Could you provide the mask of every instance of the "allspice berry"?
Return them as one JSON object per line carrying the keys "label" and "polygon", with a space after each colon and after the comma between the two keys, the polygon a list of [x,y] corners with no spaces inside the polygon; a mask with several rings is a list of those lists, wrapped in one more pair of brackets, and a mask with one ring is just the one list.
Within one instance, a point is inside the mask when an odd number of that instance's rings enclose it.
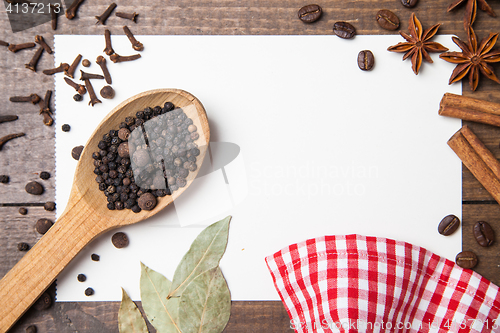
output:
{"label": "allspice berry", "polygon": [[44,191],[44,190],[43,186],[39,183],[35,181],[31,181],[33,182],[29,182],[25,187],[26,192],[33,195],[41,195]]}
{"label": "allspice berry", "polygon": [[91,63],[88,59],[83,59],[82,64],[84,67],[90,67]]}
{"label": "allspice berry", "polygon": [[84,293],[85,293],[86,296],[92,296],[94,294],[94,290],[93,289],[89,287],[89,288],[86,289]]}
{"label": "allspice berry", "polygon": [[143,167],[150,163],[151,163],[150,160],[149,154],[146,150],[142,149],[141,150],[137,150],[133,153],[132,160],[133,158],[133,163],[138,167]]}
{"label": "allspice berry", "polygon": [[36,310],[40,311],[48,309],[52,304],[52,298],[48,292],[44,292],[40,297],[34,304],[33,306]]}
{"label": "allspice berry", "polygon": [[149,210],[147,211],[154,209],[157,203],[157,201],[156,197],[152,194],[148,192],[141,195],[138,200],[138,204],[140,208],[144,210]]}
{"label": "allspice berry", "polygon": [[39,233],[43,235],[44,234],[52,227],[53,223],[51,220],[44,218],[42,218],[38,220],[35,225],[35,230]]}
{"label": "allspice berry", "polygon": [[19,214],[24,215],[26,215],[28,211],[26,208],[22,207],[20,208],[19,209]]}
{"label": "allspice berry", "polygon": [[128,246],[129,245],[129,241],[128,237],[125,233],[121,232],[118,232],[113,235],[111,240],[113,245],[117,248],[120,249]]}
{"label": "allspice berry", "polygon": [[84,148],[84,146],[77,146],[73,148],[71,154],[73,158],[74,159],[78,161]]}
{"label": "allspice berry", "polygon": [[55,202],[46,202],[44,205],[44,209],[48,211],[52,211],[54,210],[56,205]]}
{"label": "allspice berry", "polygon": [[121,128],[118,132],[118,136],[121,140],[125,141],[128,140],[128,139],[130,135],[130,130],[126,128]]}
{"label": "allspice berry", "polygon": [[28,244],[24,242],[21,242],[17,244],[17,247],[19,251],[28,251],[30,247],[29,244]]}
{"label": "allspice berry", "polygon": [[107,99],[111,99],[114,98],[115,94],[115,93],[114,89],[111,86],[107,85],[109,86],[105,86],[100,90],[100,94],[103,98]]}
{"label": "allspice berry", "polygon": [[122,158],[127,158],[130,156],[129,153],[129,146],[128,142],[124,142],[120,144],[118,148],[118,155]]}

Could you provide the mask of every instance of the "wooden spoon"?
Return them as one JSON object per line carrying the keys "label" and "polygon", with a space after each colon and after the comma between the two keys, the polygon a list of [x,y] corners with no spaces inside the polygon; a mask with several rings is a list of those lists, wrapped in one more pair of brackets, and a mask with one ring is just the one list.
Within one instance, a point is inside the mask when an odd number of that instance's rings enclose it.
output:
{"label": "wooden spoon", "polygon": [[153,216],[176,199],[193,181],[199,169],[189,174],[186,187],[176,190],[171,196],[159,198],[157,206],[153,210],[134,213],[129,209],[108,211],[106,197],[99,191],[95,178],[92,153],[98,150],[97,146],[103,135],[113,129],[118,129],[120,123],[128,116],[135,116],[136,112],[148,107],[161,106],[169,100],[177,107],[181,107],[197,127],[200,137],[195,141],[199,146],[200,154],[197,158],[197,165],[201,166],[209,143],[210,133],[208,122],[204,108],[197,98],[185,91],[173,89],[158,89],[139,94],[125,101],[112,110],[96,129],[85,146],[77,166],[69,201],[65,210],[55,224],[37,243],[3,278],[0,282],[0,333],[6,332],[52,283],[58,275],[83,248],[99,235],[111,229],[132,224]]}

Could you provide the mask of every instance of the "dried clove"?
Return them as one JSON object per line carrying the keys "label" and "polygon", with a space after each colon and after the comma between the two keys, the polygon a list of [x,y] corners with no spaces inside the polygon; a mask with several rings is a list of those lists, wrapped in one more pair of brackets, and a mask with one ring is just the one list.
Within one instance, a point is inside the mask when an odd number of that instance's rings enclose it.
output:
{"label": "dried clove", "polygon": [[108,18],[112,12],[116,7],[117,6],[116,3],[111,3],[102,15],[98,16],[95,16],[95,17],[98,21],[97,20],[96,24],[100,24],[98,23],[105,25],[105,23]]}
{"label": "dried clove", "polygon": [[73,2],[66,11],[65,16],[66,14],[67,19],[71,20],[72,19],[76,16],[76,13],[79,7],[83,2],[85,0],[74,0]]}
{"label": "dried clove", "polygon": [[135,23],[136,23],[136,19],[138,15],[136,12],[132,13],[117,12],[115,15],[118,17],[131,20],[132,21]]}
{"label": "dried clove", "polygon": [[116,63],[135,60],[141,58],[141,54],[137,54],[129,56],[121,56],[115,53],[110,56],[110,60],[115,63]]}
{"label": "dried clove", "polygon": [[9,98],[10,101],[13,102],[31,102],[32,104],[36,104],[42,99],[36,94],[32,94],[28,96],[14,96]]}
{"label": "dried clove", "polygon": [[0,46],[4,46],[8,47],[10,44],[9,43],[2,40],[0,40]]}
{"label": "dried clove", "polygon": [[90,79],[104,79],[104,76],[103,76],[99,74],[94,74],[85,72],[82,70],[80,70],[81,74],[80,80],[85,81],[83,80]]}
{"label": "dried clove", "polygon": [[33,56],[31,60],[28,64],[25,64],[25,67],[35,72],[36,72],[36,67],[39,60],[44,50],[44,49],[41,45],[37,50]]}
{"label": "dried clove", "polygon": [[57,67],[50,69],[43,70],[43,73],[47,75],[53,75],[53,74],[61,72],[66,71],[69,69],[69,64],[65,63],[59,63],[61,64]]}
{"label": "dried clove", "polygon": [[110,30],[106,29],[105,30],[105,48],[103,51],[106,55],[110,55],[114,54],[114,51],[111,45],[111,34]]}
{"label": "dried clove", "polygon": [[90,98],[89,105],[91,105],[93,106],[98,103],[102,103],[103,102],[99,100],[96,95],[92,85],[89,79],[84,79],[85,85],[89,93]]}
{"label": "dried clove", "polygon": [[101,68],[107,84],[112,84],[112,80],[106,64],[106,59],[102,56],[98,56],[96,60],[96,62]]}
{"label": "dried clove", "polygon": [[47,53],[52,54],[53,52],[49,45],[46,43],[42,35],[36,35],[35,38],[35,42],[42,46]]}
{"label": "dried clove", "polygon": [[76,69],[82,58],[82,55],[80,54],[79,53],[67,70],[65,70],[65,75],[69,76],[70,78],[74,78],[74,73]]}
{"label": "dried clove", "polygon": [[18,116],[14,115],[3,115],[5,116],[0,116],[0,123],[9,122],[14,121],[18,119]]}
{"label": "dried clove", "polygon": [[107,85],[108,86],[104,86],[100,91],[100,95],[104,98],[106,99],[110,99],[114,98],[115,94],[115,92],[113,88],[111,86]]}
{"label": "dried clove", "polygon": [[82,85],[75,82],[70,79],[65,77],[64,79],[66,83],[75,89],[78,93],[78,94],[82,95],[86,94],[87,90],[86,90],[85,86]]}
{"label": "dried clove", "polygon": [[[52,30],[57,30],[57,25],[58,21],[59,11],[61,10],[61,6],[56,6],[52,4],[51,3],[49,8],[51,13],[51,22]],[[60,9],[56,12],[55,8]]]}
{"label": "dried clove", "polygon": [[32,48],[36,46],[36,44],[31,42],[32,43],[15,44],[11,44],[8,46],[8,50],[15,53],[21,50],[29,48]]}
{"label": "dried clove", "polygon": [[17,134],[12,134],[5,136],[1,138],[0,139],[0,149],[1,151],[4,145],[4,144],[13,139],[18,138],[26,135],[24,134],[26,133],[15,133]]}
{"label": "dried clove", "polygon": [[52,93],[52,90],[47,90],[46,93],[45,97],[41,106],[40,113],[43,117],[43,123],[47,126],[51,126],[53,123],[53,119],[51,116],[52,112],[50,109],[50,101]]}
{"label": "dried clove", "polygon": [[136,39],[130,30],[127,26],[123,26],[124,33],[125,33],[132,45],[133,49],[137,51],[141,51],[144,49],[143,44],[136,40]]}

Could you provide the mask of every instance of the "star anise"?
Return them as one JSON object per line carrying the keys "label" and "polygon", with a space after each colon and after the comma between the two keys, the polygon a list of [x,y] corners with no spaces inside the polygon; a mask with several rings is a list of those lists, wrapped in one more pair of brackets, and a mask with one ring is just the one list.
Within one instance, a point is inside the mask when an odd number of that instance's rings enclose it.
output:
{"label": "star anise", "polygon": [[472,25],[475,20],[478,5],[481,10],[482,10],[488,13],[491,17],[496,17],[496,15],[492,8],[489,6],[485,0],[456,0],[452,3],[451,3],[447,9],[447,13],[451,11],[460,5],[467,1],[466,6],[464,17],[464,27],[467,32],[469,25]]}
{"label": "star anise", "polygon": [[437,24],[426,30],[423,30],[422,25],[415,15],[416,14],[412,13],[409,22],[409,29],[410,35],[401,31],[400,34],[407,42],[401,42],[396,45],[388,47],[388,51],[397,52],[406,52],[402,59],[405,60],[411,56],[412,68],[414,72],[417,76],[422,63],[422,59],[424,59],[430,63],[434,63],[433,62],[428,52],[443,52],[449,50],[445,47],[437,42],[428,41],[437,33],[440,24]]}
{"label": "star anise", "polygon": [[461,48],[462,52],[447,52],[440,55],[440,58],[448,62],[457,64],[449,80],[449,84],[459,81],[469,74],[469,82],[470,86],[473,91],[477,88],[479,80],[480,72],[490,79],[500,84],[500,82],[489,63],[500,62],[500,50],[492,50],[500,34],[490,33],[488,37],[484,38],[479,45],[474,30],[469,25],[468,34],[469,43],[463,42],[458,37],[452,37],[455,44]]}

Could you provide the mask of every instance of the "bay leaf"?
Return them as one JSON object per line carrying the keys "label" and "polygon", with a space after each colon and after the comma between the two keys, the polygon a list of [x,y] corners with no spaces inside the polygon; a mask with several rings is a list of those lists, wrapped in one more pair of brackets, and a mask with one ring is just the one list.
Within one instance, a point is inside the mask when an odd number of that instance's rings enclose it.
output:
{"label": "bay leaf", "polygon": [[171,281],[161,274],[149,268],[141,262],[141,269],[140,288],[142,305],[149,321],[156,329],[158,333],[179,333],[181,331],[178,325],[178,313],[179,297],[174,297],[168,298],[168,293],[171,287]]}
{"label": "bay leaf", "polygon": [[145,321],[140,311],[134,302],[130,298],[122,287],[122,299],[118,315],[119,333],[148,333],[148,329]]}
{"label": "bay leaf", "polygon": [[230,315],[231,301],[230,292],[225,279],[219,267],[218,266],[201,274],[191,281],[184,290],[180,299],[179,316],[179,324],[183,333],[215,333],[222,332],[228,323]]}
{"label": "bay leaf", "polygon": [[169,293],[169,297],[176,297],[180,296],[189,283],[202,273],[218,266],[220,260],[225,251],[227,243],[231,216],[229,216],[224,219],[214,223],[203,230],[193,242],[190,248],[176,268]]}

